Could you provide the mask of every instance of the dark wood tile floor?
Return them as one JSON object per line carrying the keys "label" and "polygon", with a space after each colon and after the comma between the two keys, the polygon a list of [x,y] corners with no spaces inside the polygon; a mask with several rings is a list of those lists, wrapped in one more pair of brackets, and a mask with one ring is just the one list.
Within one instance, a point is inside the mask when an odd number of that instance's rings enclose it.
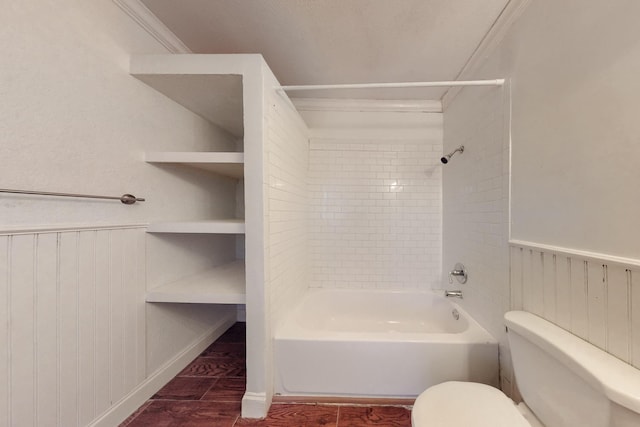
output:
{"label": "dark wood tile floor", "polygon": [[245,390],[246,369],[245,364],[245,323],[237,323],[201,354],[187,367],[119,426],[124,427],[238,427],[243,426],[266,427],[363,427],[370,426],[393,427],[411,427],[410,410],[404,407],[370,405],[294,404],[273,403],[266,419],[262,420],[244,419],[240,418],[240,403]]}

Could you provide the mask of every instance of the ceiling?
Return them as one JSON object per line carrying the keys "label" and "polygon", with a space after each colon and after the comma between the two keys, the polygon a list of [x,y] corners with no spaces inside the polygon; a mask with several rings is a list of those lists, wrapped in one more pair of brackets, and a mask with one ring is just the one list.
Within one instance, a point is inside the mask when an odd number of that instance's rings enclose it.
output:
{"label": "ceiling", "polygon": [[[261,53],[282,85],[454,80],[510,0],[180,0],[141,0],[149,9],[195,53]],[[442,88],[376,89],[306,92],[294,93],[299,97],[366,98],[371,99],[440,99],[447,90]]]}

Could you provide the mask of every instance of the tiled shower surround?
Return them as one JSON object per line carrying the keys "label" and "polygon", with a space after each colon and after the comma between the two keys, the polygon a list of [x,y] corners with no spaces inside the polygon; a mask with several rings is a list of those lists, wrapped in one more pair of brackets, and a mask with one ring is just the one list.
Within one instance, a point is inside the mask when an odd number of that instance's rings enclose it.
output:
{"label": "tiled shower surround", "polygon": [[441,168],[439,159],[442,152],[441,132],[426,132],[421,139],[344,140],[312,139],[310,144],[309,165],[309,182],[311,217],[309,243],[312,287],[369,288],[431,288],[440,281],[442,224]]}

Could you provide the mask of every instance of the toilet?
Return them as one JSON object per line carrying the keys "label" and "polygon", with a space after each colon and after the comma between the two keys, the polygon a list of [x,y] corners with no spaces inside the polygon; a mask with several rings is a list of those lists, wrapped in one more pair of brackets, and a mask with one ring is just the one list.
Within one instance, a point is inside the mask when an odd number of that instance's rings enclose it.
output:
{"label": "toilet", "polygon": [[524,402],[517,405],[498,389],[484,384],[452,381],[439,384],[429,388],[417,397],[412,410],[412,427],[636,427],[640,426],[640,370],[624,362],[545,320],[528,312],[511,310],[505,317],[515,377]]}

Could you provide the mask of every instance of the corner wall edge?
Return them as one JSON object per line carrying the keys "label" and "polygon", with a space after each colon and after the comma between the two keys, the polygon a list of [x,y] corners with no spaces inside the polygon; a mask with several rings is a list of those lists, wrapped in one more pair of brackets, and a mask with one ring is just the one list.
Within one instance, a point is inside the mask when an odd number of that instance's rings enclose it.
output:
{"label": "corner wall edge", "polygon": [[[467,61],[457,76],[455,80],[463,80],[467,78],[479,69],[488,56],[495,51],[495,50],[505,37],[514,23],[525,11],[531,0],[510,0],[504,8],[496,20]],[[445,111],[463,89],[462,87],[453,87],[446,92],[442,98],[442,110]],[[505,78],[505,76],[496,76],[496,78]]]}

